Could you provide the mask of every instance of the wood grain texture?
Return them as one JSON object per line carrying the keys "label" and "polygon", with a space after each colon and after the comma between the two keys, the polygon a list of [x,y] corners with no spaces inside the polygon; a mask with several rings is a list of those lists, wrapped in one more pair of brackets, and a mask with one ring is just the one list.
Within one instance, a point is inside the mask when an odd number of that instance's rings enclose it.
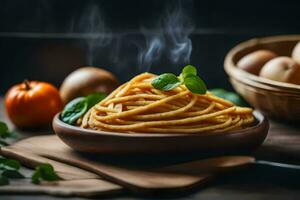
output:
{"label": "wood grain texture", "polygon": [[40,185],[34,185],[27,182],[21,182],[16,184],[4,186],[0,187],[0,193],[19,193],[23,194],[27,193],[31,194],[32,193],[37,194],[37,193],[54,195],[63,196],[78,196],[91,197],[96,195],[98,196],[102,195],[119,193],[123,191],[122,187],[104,180],[102,178],[95,174],[82,169],[46,158],[36,154],[33,152],[27,151],[21,147],[16,149],[8,147],[6,152],[2,147],[1,150],[1,154],[7,157],[19,160],[23,165],[31,168],[35,168],[39,164],[43,163],[47,163],[51,164],[54,168],[56,172],[63,180],[47,183],[45,182]]}
{"label": "wood grain texture", "polygon": [[[158,191],[173,192],[182,191],[206,184],[210,180],[214,177],[216,173],[227,171],[242,167],[254,161],[253,157],[241,156],[230,156],[196,161],[180,164],[155,168],[141,168],[138,164],[131,167],[109,163],[102,162],[91,159],[76,152],[60,141],[57,136],[37,136],[20,141],[11,146],[2,148],[0,153],[4,156],[17,159],[27,166],[32,167],[38,163],[47,162],[53,165],[55,169],[61,177],[67,180],[78,181],[81,179],[96,179],[95,174],[109,181],[97,180],[106,190],[115,192],[121,188],[114,184],[120,185],[134,193],[142,194],[157,193]],[[91,195],[90,191],[86,191]],[[69,182],[70,186],[73,183]],[[87,172],[82,170],[87,170]]]}
{"label": "wood grain texture", "polygon": [[72,196],[87,197],[91,197],[107,195],[111,195],[120,193],[124,190],[119,186],[100,179],[79,179],[75,180],[66,180],[53,182],[47,184],[35,185],[25,182],[20,181],[10,185],[0,187],[0,193],[19,194],[47,194],[57,196]]}

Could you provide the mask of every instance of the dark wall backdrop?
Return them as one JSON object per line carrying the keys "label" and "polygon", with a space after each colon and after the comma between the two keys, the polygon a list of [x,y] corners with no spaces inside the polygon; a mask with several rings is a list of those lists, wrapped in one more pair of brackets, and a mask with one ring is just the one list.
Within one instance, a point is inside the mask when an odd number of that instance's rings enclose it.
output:
{"label": "dark wall backdrop", "polygon": [[[156,73],[171,71],[178,73],[184,64],[188,62],[197,66],[209,87],[219,87],[230,88],[227,78],[223,70],[223,63],[224,57],[230,48],[242,41],[255,37],[283,34],[300,34],[300,1],[275,1],[265,0],[227,1],[213,0],[207,1],[193,0],[176,1],[142,0],[100,0],[96,1],[88,0],[26,0],[22,1],[16,0],[0,0],[0,93],[4,94],[11,85],[22,81],[25,79],[49,81],[59,86],[65,76],[76,68],[86,65],[92,65],[104,68],[114,72],[121,81],[125,81],[134,75],[146,70]],[[141,66],[138,61],[140,53],[147,50],[147,43],[151,38],[164,35],[164,27],[162,23],[172,10],[181,10],[182,12],[170,25],[181,29],[175,38],[188,36],[191,40],[193,49],[189,61],[181,60],[176,63],[170,61],[166,56],[169,46],[167,45],[161,55],[154,54],[149,66]],[[164,40],[169,41],[168,36]]]}

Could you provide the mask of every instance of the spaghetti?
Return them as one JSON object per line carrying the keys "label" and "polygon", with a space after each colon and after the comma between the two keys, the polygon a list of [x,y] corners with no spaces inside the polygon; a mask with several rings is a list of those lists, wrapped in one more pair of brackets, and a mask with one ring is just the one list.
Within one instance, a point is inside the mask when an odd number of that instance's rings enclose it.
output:
{"label": "spaghetti", "polygon": [[103,100],[90,109],[84,116],[80,124],[84,128],[105,131],[131,133],[137,132],[146,133],[186,133],[219,132],[240,129],[250,125],[254,120],[251,108],[241,107],[236,106],[231,102],[215,96],[209,92],[203,95],[193,94],[183,85],[169,91],[161,91],[156,89],[151,85],[151,81],[157,76],[149,73],[143,73],[133,78],[133,79],[119,87]]}

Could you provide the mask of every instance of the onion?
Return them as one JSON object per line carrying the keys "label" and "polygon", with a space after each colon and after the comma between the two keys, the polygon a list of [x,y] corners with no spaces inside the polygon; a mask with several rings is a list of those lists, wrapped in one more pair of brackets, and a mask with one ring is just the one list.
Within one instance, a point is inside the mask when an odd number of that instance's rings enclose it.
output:
{"label": "onion", "polygon": [[295,46],[292,52],[292,59],[293,59],[300,64],[300,42],[298,42]]}
{"label": "onion", "polygon": [[239,68],[244,70],[255,75],[258,75],[261,69],[265,64],[266,63],[277,56],[275,53],[269,50],[265,50],[261,49],[263,50],[258,50],[248,54],[240,59],[237,64],[237,65]]}
{"label": "onion", "polygon": [[71,100],[77,97],[81,96],[85,96],[92,93],[99,92],[108,94],[112,91],[118,86],[118,82],[115,76],[111,73],[105,70],[99,68],[93,67],[83,67],[76,70],[67,76],[63,82],[60,88],[60,94],[62,99],[65,104]]}
{"label": "onion", "polygon": [[266,63],[261,70],[259,75],[262,77],[277,81],[285,82],[287,83],[300,84],[300,66],[296,61],[289,57],[282,56],[273,59]]}

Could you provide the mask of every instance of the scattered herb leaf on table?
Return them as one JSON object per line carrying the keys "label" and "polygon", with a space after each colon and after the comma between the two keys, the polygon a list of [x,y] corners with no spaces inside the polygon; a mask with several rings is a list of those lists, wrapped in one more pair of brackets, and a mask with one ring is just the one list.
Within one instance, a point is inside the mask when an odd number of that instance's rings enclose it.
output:
{"label": "scattered herb leaf on table", "polygon": [[56,173],[54,170],[53,166],[49,164],[42,164],[37,166],[32,176],[32,183],[37,184],[38,184],[42,181],[52,181],[61,180],[61,179]]}
{"label": "scattered herb leaf on table", "polygon": [[25,178],[19,171],[21,165],[17,160],[9,159],[1,157],[0,160],[0,185],[5,185],[9,184],[9,178],[12,179],[18,179]]}
{"label": "scattered herb leaf on table", "polygon": [[8,127],[5,122],[0,121],[0,137],[2,138],[6,138],[10,136],[10,133]]}

